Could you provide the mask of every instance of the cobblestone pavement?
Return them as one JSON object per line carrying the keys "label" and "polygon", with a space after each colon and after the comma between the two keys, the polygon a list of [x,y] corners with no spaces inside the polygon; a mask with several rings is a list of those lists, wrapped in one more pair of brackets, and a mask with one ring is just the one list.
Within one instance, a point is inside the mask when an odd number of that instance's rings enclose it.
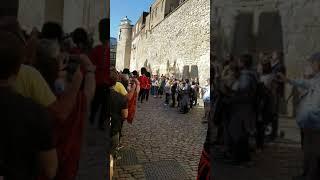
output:
{"label": "cobblestone pavement", "polygon": [[107,162],[107,157],[106,146],[107,148],[106,139],[106,132],[99,130],[88,123],[86,125],[86,129],[84,133],[83,150],[80,161],[79,166],[79,168],[77,180],[106,180],[107,178],[108,169]]}
{"label": "cobblestone pavement", "polygon": [[204,113],[201,105],[192,109],[189,113],[185,114],[178,113],[177,109],[162,105],[165,98],[159,99],[150,98],[149,101],[142,104],[138,103],[138,107],[135,120],[132,124],[125,123],[122,131],[123,135],[121,142],[124,147],[121,151],[123,151],[121,159],[117,161],[114,173],[114,179],[150,179],[154,180],[159,179],[177,179],[181,180],[188,179],[196,179],[198,165],[201,152],[206,133],[207,125],[201,123]]}
{"label": "cobblestone pavement", "polygon": [[[162,100],[152,98],[150,101],[139,106],[134,124],[124,124],[122,143],[124,145],[123,152],[123,158],[116,163],[114,179],[157,179],[161,180],[166,179],[190,179],[195,180],[196,178],[198,163],[206,132],[207,124],[201,124],[201,119],[203,112],[202,108],[193,109],[190,113],[184,115],[177,112],[177,109],[173,108],[165,107]],[[294,119],[282,118],[280,121],[280,130],[284,131],[285,136],[272,143],[267,144],[265,150],[260,153],[252,153],[253,157],[253,164],[247,167],[243,166],[234,166],[226,164],[224,161],[217,159],[213,160],[212,168],[215,180],[291,180],[293,176],[300,175],[302,171],[302,151],[300,145],[299,130],[295,124]],[[219,155],[217,150],[211,150],[214,155]]]}
{"label": "cobblestone pavement", "polygon": [[[300,147],[295,145],[281,144],[274,144],[268,146],[265,151],[260,154],[253,154],[253,167],[238,166],[226,165],[223,161],[219,160],[215,160],[213,166],[213,172],[215,180],[229,180],[233,179],[242,180],[291,180],[293,176],[301,175],[302,165],[302,156]],[[215,150],[214,153],[218,153]]]}
{"label": "cobblestone pavement", "polygon": [[[280,130],[284,132],[285,136],[279,139],[272,143],[267,144],[265,150],[260,153],[253,153],[253,166],[248,167],[227,165],[224,161],[220,160],[215,160],[212,168],[215,180],[229,180],[233,179],[242,180],[291,180],[293,176],[301,175],[302,171],[302,163],[303,157],[301,148],[300,143],[300,133],[297,127],[294,119],[284,118],[280,118]],[[212,151],[215,157],[219,155],[218,151],[214,148]]]}

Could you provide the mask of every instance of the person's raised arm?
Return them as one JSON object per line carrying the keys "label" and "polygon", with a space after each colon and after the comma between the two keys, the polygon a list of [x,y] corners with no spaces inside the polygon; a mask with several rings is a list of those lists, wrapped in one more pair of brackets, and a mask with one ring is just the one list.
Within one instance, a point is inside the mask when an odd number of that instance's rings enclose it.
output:
{"label": "person's raised arm", "polygon": [[65,91],[65,92],[61,94],[59,98],[52,104],[48,107],[54,116],[60,120],[64,120],[69,116],[72,111],[73,108],[76,101],[76,98],[78,94],[82,81],[82,75],[79,67],[75,73],[74,72],[73,78],[71,83]]}
{"label": "person's raised arm", "polygon": [[279,80],[284,82],[287,83],[292,84],[290,85],[298,87],[300,88],[307,89],[311,86],[310,85],[307,80],[301,79],[293,80],[288,78],[282,73],[278,73],[277,76],[279,79]]}
{"label": "person's raised arm", "polygon": [[84,55],[80,55],[80,57],[81,63],[86,72],[85,71],[84,82],[85,82],[84,87],[84,92],[86,96],[88,102],[91,102],[95,93],[96,84],[95,79],[95,72],[96,68],[88,57],[89,56]]}

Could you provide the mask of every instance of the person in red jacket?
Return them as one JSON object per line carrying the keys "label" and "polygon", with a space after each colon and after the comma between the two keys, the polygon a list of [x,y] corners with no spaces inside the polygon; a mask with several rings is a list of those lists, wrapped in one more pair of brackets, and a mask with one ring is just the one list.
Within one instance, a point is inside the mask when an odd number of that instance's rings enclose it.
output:
{"label": "person in red jacket", "polygon": [[146,75],[148,79],[148,83],[149,82],[147,87],[146,96],[146,101],[148,101],[150,93],[152,81],[151,83],[151,73],[149,72],[147,72]]}
{"label": "person in red jacket", "polygon": [[138,80],[139,80],[140,84],[140,91],[138,100],[142,101],[141,102],[142,104],[144,99],[145,99],[147,91],[148,91],[148,87],[150,86],[149,84],[149,80],[147,76],[146,75],[147,71],[146,68],[142,67],[141,70],[141,75]]}
{"label": "person in red jacket", "polygon": [[103,130],[106,128],[106,122],[108,114],[108,106],[109,84],[110,86],[109,80],[110,58],[109,41],[108,43],[109,37],[109,29],[110,19],[102,19],[99,24],[99,35],[101,44],[95,47],[91,52],[89,57],[92,62],[96,67],[96,72],[95,76],[96,84],[96,91],[91,106],[90,122],[94,125],[96,115],[101,104],[102,107],[99,119],[99,128]]}

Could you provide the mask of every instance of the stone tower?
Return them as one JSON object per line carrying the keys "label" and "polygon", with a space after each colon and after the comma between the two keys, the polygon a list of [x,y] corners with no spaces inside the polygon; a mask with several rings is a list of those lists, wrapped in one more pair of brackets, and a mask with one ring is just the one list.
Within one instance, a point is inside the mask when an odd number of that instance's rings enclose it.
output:
{"label": "stone tower", "polygon": [[117,46],[116,61],[116,67],[118,70],[122,70],[125,68],[130,68],[131,47],[132,41],[132,27],[131,22],[126,16],[125,18],[121,20],[119,33]]}

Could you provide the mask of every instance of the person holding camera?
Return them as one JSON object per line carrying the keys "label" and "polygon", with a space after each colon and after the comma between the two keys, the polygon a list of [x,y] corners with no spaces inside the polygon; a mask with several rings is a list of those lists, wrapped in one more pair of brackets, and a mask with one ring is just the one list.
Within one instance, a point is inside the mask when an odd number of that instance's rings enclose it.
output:
{"label": "person holding camera", "polygon": [[309,79],[305,79],[295,80],[289,79],[282,73],[278,73],[278,76],[282,82],[286,82],[295,87],[301,88],[305,90],[305,93],[302,97],[298,106],[297,115],[296,119],[298,126],[302,129],[303,133],[304,168],[304,171],[302,176],[293,179],[320,180],[319,168],[320,170],[320,150],[319,146],[320,136],[320,52],[319,52],[312,55],[308,60],[311,72],[310,75],[311,75]]}
{"label": "person holding camera", "polygon": [[136,109],[137,99],[139,95],[140,91],[140,83],[137,77],[138,77],[138,75],[137,71],[133,71],[132,75],[129,77],[128,86],[128,92],[127,96],[128,102],[128,115],[127,122],[131,124],[133,121],[135,115]]}
{"label": "person holding camera", "polygon": [[99,23],[99,38],[101,43],[92,49],[89,56],[91,61],[96,67],[95,77],[96,83],[96,88],[93,100],[91,104],[91,108],[90,119],[91,124],[94,124],[100,105],[101,107],[101,111],[98,122],[99,129],[104,130],[106,129],[106,122],[110,119],[108,114],[109,110],[108,104],[109,94],[110,81],[109,77],[110,63],[110,59],[109,36],[109,31],[110,31],[108,27],[110,23],[110,19],[104,18]]}
{"label": "person holding camera", "polygon": [[[40,40],[37,50],[37,59],[35,66],[41,73],[51,88],[56,94],[58,99],[66,97],[66,93],[71,89],[77,88],[78,89],[75,94],[76,98],[74,102],[69,102],[72,106],[71,110],[67,115],[66,119],[55,118],[53,125],[54,127],[54,135],[57,147],[59,166],[56,179],[73,180],[77,174],[78,165],[80,158],[81,146],[83,137],[84,125],[84,121],[87,116],[87,103],[90,102],[93,96],[95,88],[95,76],[94,78],[95,69],[90,60],[86,55],[72,56],[62,56],[60,50],[60,46],[57,41],[49,40]],[[85,70],[84,75],[80,70],[80,66]],[[60,83],[56,83],[58,79]],[[61,90],[58,93],[57,89]]]}

